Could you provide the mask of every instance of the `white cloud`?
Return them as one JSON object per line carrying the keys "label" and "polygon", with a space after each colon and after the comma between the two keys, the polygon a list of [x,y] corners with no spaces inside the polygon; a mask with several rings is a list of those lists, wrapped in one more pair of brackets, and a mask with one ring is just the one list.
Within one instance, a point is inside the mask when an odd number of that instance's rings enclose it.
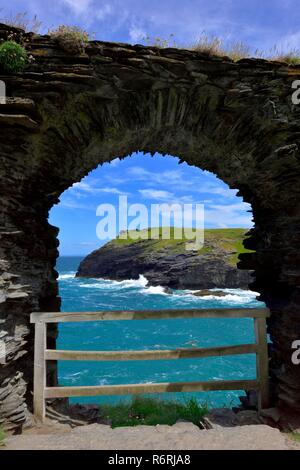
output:
{"label": "white cloud", "polygon": [[201,194],[210,194],[219,195],[228,198],[236,196],[236,194],[238,190],[230,189],[229,187],[219,186],[221,185],[216,182],[214,183],[201,183],[196,187],[195,191]]}
{"label": "white cloud", "polygon": [[[89,210],[96,210],[97,205],[94,200],[90,200],[90,197],[102,194],[126,195],[128,194],[114,187],[97,187],[98,182],[97,179],[94,179],[89,182],[83,181],[73,184],[74,185],[62,194],[61,199],[61,207],[70,209]],[[88,203],[84,203],[85,200]]]}
{"label": "white cloud", "polygon": [[114,187],[98,187],[96,186],[98,182],[95,180],[91,183],[87,183],[83,181],[73,184],[72,188],[69,189],[74,193],[74,190],[77,194],[77,191],[90,194],[94,194],[94,195],[102,193],[107,193],[121,195],[125,195],[129,193],[127,193]]}
{"label": "white cloud", "polygon": [[141,28],[136,26],[132,26],[129,31],[129,35],[132,42],[138,42],[144,39],[147,35],[147,33]]}
{"label": "white cloud", "polygon": [[250,210],[251,210],[251,208],[250,204],[245,203],[241,202],[236,202],[238,203],[230,204],[211,204],[210,207],[215,210],[222,210],[225,212],[230,213],[233,211]]}
{"label": "white cloud", "polygon": [[[168,203],[169,205],[176,204],[182,206],[185,204],[191,204],[196,202],[192,195],[183,195],[185,196],[176,195],[172,192],[158,189],[141,189],[137,191],[139,192],[143,198],[148,199],[154,201],[158,201],[158,203]],[[202,204],[202,202],[199,203]]]}
{"label": "white cloud", "polygon": [[230,204],[226,205],[218,204],[206,204],[204,208],[204,218],[206,226],[217,227],[221,228],[234,227],[249,228],[253,226],[252,217],[252,213],[245,213],[245,211],[251,209],[250,205],[242,202],[238,202],[235,204]]}
{"label": "white cloud", "polygon": [[129,194],[125,192],[116,188],[112,187],[106,187],[104,188],[100,188],[99,187],[98,192],[110,193],[113,194],[124,195]]}
{"label": "white cloud", "polygon": [[80,15],[87,12],[87,10],[89,10],[91,8],[93,0],[63,0],[63,1],[69,8],[73,10],[76,15]]}
{"label": "white cloud", "polygon": [[149,184],[166,184],[166,181],[170,182],[175,185],[177,190],[178,189],[177,185],[185,184],[185,185],[189,184],[184,178],[184,173],[180,170],[173,170],[169,171],[169,170],[161,172],[152,172],[145,169],[141,167],[136,166],[129,169],[128,173],[132,179],[133,177],[135,180],[144,181]]}
{"label": "white cloud", "polygon": [[154,174],[150,172],[141,167],[136,166],[131,168],[128,171],[129,174],[137,178],[145,178],[149,176],[147,175],[151,175]]}
{"label": "white cloud", "polygon": [[113,9],[111,5],[110,4],[106,4],[101,7],[102,8],[97,8],[95,12],[95,15],[98,20],[104,20],[105,18],[113,13]]}
{"label": "white cloud", "polygon": [[116,158],[109,163],[110,167],[115,167],[119,165],[121,161],[120,158]]}
{"label": "white cloud", "polygon": [[72,189],[79,190],[87,192],[92,192],[92,188],[89,184],[82,181],[81,182],[75,183],[73,184]]}
{"label": "white cloud", "polygon": [[174,194],[168,191],[151,189],[140,189],[139,192],[144,198],[157,200],[162,201],[170,200],[170,199],[174,198]]}
{"label": "white cloud", "polygon": [[82,204],[70,197],[64,196],[62,196],[60,204],[60,208],[61,207],[68,209],[89,210],[95,210],[93,209],[95,208],[88,204]]}
{"label": "white cloud", "polygon": [[205,179],[206,180],[210,177],[212,181],[204,181],[201,178],[188,176],[188,178],[185,178],[185,174],[183,170],[164,171],[159,173],[153,173],[141,167],[132,167],[129,171],[130,176],[137,180],[143,181],[147,184],[152,185],[156,184],[163,185],[169,182],[176,188],[176,191],[188,191],[192,193],[207,194],[215,195],[224,198],[232,198],[236,197],[237,190],[231,189],[220,181],[217,177],[210,173],[206,172]]}

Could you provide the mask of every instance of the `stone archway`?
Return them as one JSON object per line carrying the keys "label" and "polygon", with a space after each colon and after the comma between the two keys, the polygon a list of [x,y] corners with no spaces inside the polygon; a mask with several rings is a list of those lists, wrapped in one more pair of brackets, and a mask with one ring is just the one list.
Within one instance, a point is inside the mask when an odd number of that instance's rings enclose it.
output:
{"label": "stone archway", "polygon": [[[172,154],[189,163],[215,173],[232,188],[238,188],[242,197],[252,205],[255,225],[246,244],[257,253],[242,255],[240,267],[255,269],[256,279],[251,288],[259,291],[272,312],[269,329],[273,343],[271,369],[275,401],[300,411],[300,366],[291,364],[292,341],[300,338],[300,254],[300,157],[299,147],[300,135],[300,108],[291,103],[291,82],[300,74],[300,70],[279,63],[246,59],[234,63],[228,58],[209,57],[193,51],[127,45],[92,41],[81,56],[68,56],[49,37],[29,34],[27,47],[36,60],[24,74],[0,77],[6,82],[8,98],[6,105],[0,105],[0,183],[1,187],[0,260],[0,301],[1,339],[6,345],[6,362],[0,370],[0,421],[16,427],[24,422],[31,402],[33,335],[29,322],[30,311],[54,311],[60,307],[55,267],[57,252],[57,229],[47,224],[48,213],[63,191],[79,180],[100,163],[138,151]],[[5,27],[0,24],[0,37],[6,34]],[[49,341],[56,341],[53,330]],[[56,380],[52,369],[50,380]]]}

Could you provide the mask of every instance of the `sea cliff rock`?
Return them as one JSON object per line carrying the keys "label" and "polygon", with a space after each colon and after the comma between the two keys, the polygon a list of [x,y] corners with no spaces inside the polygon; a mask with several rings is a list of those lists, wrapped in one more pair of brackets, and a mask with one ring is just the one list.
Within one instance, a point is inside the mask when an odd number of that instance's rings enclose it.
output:
{"label": "sea cliff rock", "polygon": [[155,286],[159,285],[177,289],[193,289],[230,288],[242,288],[246,289],[251,281],[251,271],[240,271],[236,265],[237,257],[241,249],[242,241],[246,231],[242,229],[224,229],[220,230],[210,230],[206,231],[204,247],[197,251],[189,251],[185,249],[185,242],[180,240],[168,240],[134,239],[122,240],[117,238],[87,256],[81,263],[78,269],[77,277],[85,277],[104,278],[113,280],[138,279],[141,274],[147,278],[150,284]]}
{"label": "sea cliff rock", "polygon": [[[204,289],[200,291],[198,291],[193,293],[194,296],[200,297],[204,297],[211,296],[212,294],[212,292],[210,290]],[[227,293],[219,290],[215,291],[213,291],[213,296],[216,297],[224,297],[228,294]]]}

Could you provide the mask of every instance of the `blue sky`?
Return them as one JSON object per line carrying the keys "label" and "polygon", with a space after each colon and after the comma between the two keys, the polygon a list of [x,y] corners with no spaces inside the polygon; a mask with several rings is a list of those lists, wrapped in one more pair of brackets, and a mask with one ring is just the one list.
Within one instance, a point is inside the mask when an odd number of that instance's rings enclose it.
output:
{"label": "blue sky", "polygon": [[145,36],[168,38],[172,33],[179,44],[192,44],[204,30],[208,34],[220,36],[226,40],[246,41],[254,50],[258,48],[268,51],[275,43],[281,48],[292,47],[298,47],[300,36],[300,9],[298,0],[165,0],[57,0],[50,2],[46,0],[14,0],[10,3],[5,0],[0,0],[0,16],[9,16],[19,12],[27,12],[29,17],[36,13],[42,22],[42,29],[45,33],[49,27],[53,27],[59,24],[76,24],[95,34],[98,39],[137,43]]}
{"label": "blue sky", "polygon": [[[146,36],[153,38],[168,39],[172,33],[177,44],[190,46],[205,31],[207,35],[222,37],[225,42],[241,41],[247,43],[254,52],[257,48],[268,53],[276,43],[278,50],[297,48],[300,43],[300,15],[299,0],[160,0],[56,0],[52,2],[41,0],[0,0],[0,17],[9,17],[21,12],[27,12],[28,17],[35,15],[42,21],[41,32],[45,33],[49,29],[61,24],[79,25],[101,40],[141,43]],[[60,227],[60,252],[65,255],[86,254],[104,243],[96,238],[96,226],[100,219],[96,215],[96,207],[102,203],[117,204],[119,195],[126,195],[129,203],[142,203],[148,206],[152,203],[173,202],[186,202],[203,203],[205,207],[205,227],[248,227],[252,225],[251,214],[247,213],[249,206],[236,196],[236,191],[231,190],[213,175],[185,164],[178,166],[178,160],[172,157],[150,156],[137,154],[122,161],[116,160],[97,169],[62,195],[60,205],[55,207],[50,214],[50,223]]]}

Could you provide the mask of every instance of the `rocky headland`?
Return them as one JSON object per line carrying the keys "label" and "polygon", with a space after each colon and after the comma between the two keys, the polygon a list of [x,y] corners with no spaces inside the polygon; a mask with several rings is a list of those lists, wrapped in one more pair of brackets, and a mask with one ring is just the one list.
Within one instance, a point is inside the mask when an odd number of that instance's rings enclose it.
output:
{"label": "rocky headland", "polygon": [[145,230],[138,232],[129,232],[126,240],[118,237],[87,256],[80,264],[76,277],[84,277],[101,278],[115,280],[138,279],[141,274],[147,278],[150,285],[156,286],[158,285],[176,289],[199,289],[226,288],[239,288],[246,289],[252,280],[251,271],[237,269],[238,255],[247,251],[243,246],[243,241],[246,233],[246,229],[210,229],[205,231],[205,239],[204,246],[197,251],[186,250],[187,239],[177,240],[171,235],[171,239],[145,239]]}

